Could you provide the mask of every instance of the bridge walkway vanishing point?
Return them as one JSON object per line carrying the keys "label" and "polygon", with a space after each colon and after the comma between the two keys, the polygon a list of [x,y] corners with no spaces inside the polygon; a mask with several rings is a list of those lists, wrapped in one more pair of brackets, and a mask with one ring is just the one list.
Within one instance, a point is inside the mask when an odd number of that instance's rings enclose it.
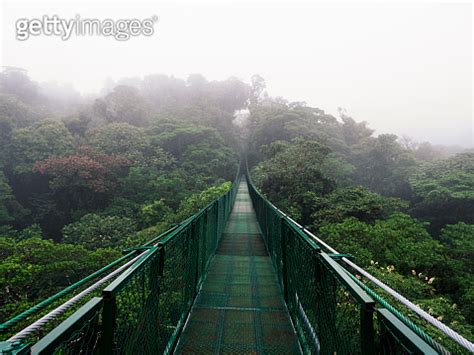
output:
{"label": "bridge walkway vanishing point", "polygon": [[301,352],[295,331],[292,325],[272,263],[265,246],[248,191],[247,183],[243,179],[239,186],[236,201],[226,226],[221,240],[206,277],[203,283],[177,346],[176,352],[183,354],[197,353],[216,354],[267,354],[276,353],[297,354]]}

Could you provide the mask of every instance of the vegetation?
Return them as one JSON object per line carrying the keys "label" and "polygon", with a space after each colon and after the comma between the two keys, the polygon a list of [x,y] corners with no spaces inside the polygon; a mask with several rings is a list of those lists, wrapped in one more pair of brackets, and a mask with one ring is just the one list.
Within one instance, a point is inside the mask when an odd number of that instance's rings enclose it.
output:
{"label": "vegetation", "polygon": [[400,138],[391,134],[374,135],[365,122],[357,122],[341,110],[339,119],[301,103],[292,103],[263,97],[249,106],[250,114],[247,130],[248,154],[254,180],[262,192],[275,204],[321,237],[340,252],[351,253],[357,262],[429,312],[469,338],[474,335],[473,300],[473,273],[474,227],[473,203],[474,182],[474,153],[449,154],[449,150],[432,146],[428,143],[416,144],[406,137]]}
{"label": "vegetation", "polygon": [[232,123],[234,111],[245,108],[251,87],[235,79],[219,82],[207,82],[202,76],[191,76],[187,82],[165,76],[151,75],[140,81],[128,81],[127,85],[119,82],[93,101],[70,93],[71,102],[65,102],[31,80],[23,70],[8,68],[0,74],[0,243],[2,247],[0,290],[0,322],[91,273],[120,256],[122,249],[144,243],[196,212],[229,189],[238,167],[238,135]]}
{"label": "vegetation", "polygon": [[123,248],[140,245],[194,213],[228,190],[236,172],[240,154],[246,154],[254,181],[272,202],[319,235],[339,251],[353,254],[358,263],[468,337],[474,335],[474,262],[474,153],[457,154],[426,143],[419,144],[390,134],[375,135],[365,122],[357,122],[342,111],[338,118],[300,102],[292,103],[267,97],[264,79],[254,75],[249,86],[236,78],[210,82],[200,75],[192,75],[186,80],[160,75],[123,79],[104,89],[100,97],[86,100],[74,92],[64,93],[60,98],[34,82],[22,70],[7,68],[0,76],[0,289],[1,321],[81,278],[121,255]]}

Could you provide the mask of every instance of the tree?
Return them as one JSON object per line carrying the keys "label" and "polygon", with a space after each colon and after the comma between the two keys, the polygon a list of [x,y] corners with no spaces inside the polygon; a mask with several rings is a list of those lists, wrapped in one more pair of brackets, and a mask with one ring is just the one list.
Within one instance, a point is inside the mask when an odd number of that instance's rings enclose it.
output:
{"label": "tree", "polygon": [[194,91],[201,91],[205,88],[208,83],[207,79],[201,74],[190,74],[187,79],[186,82],[187,86],[188,86]]}
{"label": "tree", "polygon": [[52,158],[36,162],[33,171],[48,175],[52,178],[50,181],[50,185],[53,191],[56,191],[76,188],[80,194],[86,188],[94,193],[102,193],[111,191],[115,185],[116,175],[125,167],[130,166],[130,161],[123,157],[99,153],[88,147],[80,147],[76,153],[62,158]]}
{"label": "tree", "polygon": [[4,71],[0,73],[0,92],[8,95],[13,96],[27,104],[37,103],[41,98],[40,93],[39,95],[38,85],[31,80],[27,75],[27,71],[21,68],[9,67],[4,67]]}
{"label": "tree", "polygon": [[474,283],[472,279],[474,272],[474,224],[468,224],[461,222],[451,225],[446,225],[441,231],[440,236],[440,240],[445,246],[446,254],[448,258],[445,267],[445,279],[447,281],[440,284],[441,289],[448,293],[452,293],[455,299],[461,306],[462,312],[471,324],[474,320],[474,306],[472,302],[474,299]]}
{"label": "tree", "polygon": [[393,265],[403,274],[408,275],[415,269],[417,273],[421,272],[426,275],[432,275],[438,266],[443,264],[444,260],[442,256],[443,248],[439,242],[433,240],[421,223],[407,215],[402,213],[396,213],[384,220],[378,220],[372,225],[360,221],[354,217],[347,218],[340,223],[323,225],[319,230],[320,236],[328,243],[341,252],[350,253],[356,256],[358,262],[363,266],[371,265],[371,261],[376,261],[383,265]]}
{"label": "tree", "polygon": [[156,144],[152,144],[150,135],[142,128],[136,127],[126,123],[113,123],[99,127],[88,132],[88,140],[91,146],[106,154],[123,156],[130,160],[133,166],[145,168],[145,167],[153,169],[157,172],[170,167],[174,162],[173,157],[165,152],[161,147]]}
{"label": "tree", "polygon": [[128,237],[135,233],[137,229],[134,221],[126,217],[107,216],[103,217],[96,214],[87,214],[78,221],[65,226],[63,229],[64,243],[79,244],[90,250],[94,250],[98,248],[115,247],[120,247]]}
{"label": "tree", "polygon": [[12,132],[17,129],[25,127],[36,119],[36,115],[22,102],[14,97],[0,94],[0,166],[8,163],[9,153],[9,149],[11,141]]}
{"label": "tree", "polygon": [[119,85],[103,99],[97,99],[94,105],[96,111],[105,121],[110,123],[115,122],[123,122],[140,127],[146,126],[149,121],[149,110],[145,101],[140,95],[138,90],[133,87],[123,85]]}
{"label": "tree", "polygon": [[454,259],[463,261],[467,267],[464,272],[474,274],[474,224],[468,224],[461,222],[453,225],[447,225],[441,230],[440,241],[447,246],[447,254]]}
{"label": "tree", "polygon": [[302,103],[294,103],[280,102],[277,100],[267,100],[259,105],[251,105],[248,129],[249,133],[248,142],[248,153],[250,166],[267,157],[262,154],[262,147],[267,146],[276,141],[285,141],[289,142],[293,139],[298,137],[309,140],[317,141],[329,147],[333,152],[342,153],[347,153],[346,145],[343,138],[340,124],[335,117],[327,114],[321,109],[310,107]]}
{"label": "tree", "polygon": [[[54,203],[46,214],[48,218],[62,214],[61,220],[66,223],[70,221],[74,212],[81,214],[103,208],[107,205],[118,182],[118,177],[126,175],[126,168],[130,165],[130,161],[123,157],[99,153],[88,147],[81,147],[75,153],[65,157],[51,158],[36,162],[33,171],[48,177]],[[58,229],[54,229],[51,233],[56,233]]]}
{"label": "tree", "polygon": [[121,256],[120,251],[102,248],[91,252],[79,245],[57,243],[43,239],[40,233],[23,240],[19,240],[9,237],[0,237],[0,305],[1,303],[0,319],[4,320],[32,306],[39,301],[55,293],[77,281]]}
{"label": "tree", "polygon": [[143,205],[140,210],[139,214],[139,218],[142,226],[149,227],[155,225],[159,222],[169,219],[171,214],[174,213],[172,209],[166,205],[164,199],[159,199],[161,200],[156,200],[149,204]]}
{"label": "tree", "polygon": [[397,136],[388,134],[383,134],[374,139],[367,141],[356,149],[352,156],[351,163],[356,166],[355,175],[355,180],[360,184],[367,187],[373,191],[383,195],[399,197],[408,199],[411,195],[410,186],[408,182],[408,177],[414,170],[416,165],[416,161],[411,153],[403,149],[397,142]]}
{"label": "tree", "polygon": [[256,105],[262,102],[264,98],[265,98],[269,95],[265,93],[266,86],[265,79],[261,76],[257,74],[256,74],[251,77],[251,87],[250,104],[255,105]]}
{"label": "tree", "polygon": [[253,175],[261,191],[275,204],[306,224],[310,223],[310,215],[314,212],[313,203],[315,198],[329,194],[335,187],[335,182],[326,176],[322,169],[325,160],[330,152],[329,148],[317,142],[297,139],[290,144],[285,142],[276,142],[270,145],[268,155],[272,157],[255,168]]}
{"label": "tree", "polygon": [[361,122],[357,122],[351,117],[346,115],[342,109],[339,110],[342,122],[343,120],[342,130],[345,141],[347,145],[351,146],[365,143],[366,141],[370,139],[374,131],[374,130],[367,128],[367,122],[363,121]]}
{"label": "tree", "polygon": [[354,217],[363,222],[371,224],[379,220],[386,219],[395,212],[400,212],[405,211],[408,207],[408,203],[399,199],[386,197],[377,194],[370,191],[363,187],[354,187],[341,189],[337,189],[326,196],[315,199],[315,211],[311,216],[316,227],[334,223],[341,223],[345,218]]}
{"label": "tree", "polygon": [[186,102],[187,97],[186,84],[184,80],[179,79],[160,74],[152,74],[144,77],[141,88],[141,91],[143,95],[152,106],[156,109],[166,106],[181,105]]}
{"label": "tree", "polygon": [[84,112],[82,112],[76,115],[63,119],[63,122],[71,134],[71,135],[79,137],[84,137],[88,129],[90,124],[91,124],[92,118]]}
{"label": "tree", "polygon": [[207,84],[210,98],[214,102],[216,106],[225,111],[233,114],[236,111],[247,107],[248,101],[250,97],[250,86],[234,77],[232,77],[224,81],[214,81]]}
{"label": "tree", "polygon": [[474,224],[474,215],[472,212],[474,209],[474,153],[467,153],[463,154],[459,154],[453,157],[424,165],[414,174],[410,178],[410,184],[414,194],[412,211],[413,215],[421,219],[431,222],[430,230],[437,235],[442,227],[447,224],[455,224],[460,221],[470,224]]}
{"label": "tree", "polygon": [[232,180],[237,169],[238,159],[234,152],[226,146],[219,132],[212,128],[200,126],[192,126],[188,124],[182,124],[174,122],[170,122],[160,126],[153,130],[153,141],[175,157],[181,167],[191,175],[201,175],[211,184],[220,178],[226,180]]}
{"label": "tree", "polygon": [[216,186],[212,186],[201,192],[196,194],[194,194],[189,197],[182,200],[176,213],[174,217],[174,222],[181,221],[191,216],[208,205],[213,201],[222,196],[231,189],[233,183],[229,182],[225,182],[221,184]]}
{"label": "tree", "polygon": [[188,196],[193,193],[204,190],[207,186],[200,176],[193,176],[189,174],[181,169],[177,169],[160,175],[151,183],[154,199],[163,199],[169,207],[174,209],[178,208],[180,201],[181,201]]}
{"label": "tree", "polygon": [[435,148],[428,142],[424,142],[420,144],[414,149],[414,153],[417,159],[425,161],[433,161],[438,158],[440,158],[440,152],[437,152]]}
{"label": "tree", "polygon": [[1,170],[0,172],[0,225],[3,225],[13,221],[13,217],[11,213],[10,206],[11,203],[14,198],[12,191],[5,176]]}
{"label": "tree", "polygon": [[111,124],[104,125],[89,131],[87,134],[88,141],[91,146],[106,154],[112,154],[126,156],[131,159],[140,155],[149,148],[149,136],[147,136],[144,129],[131,125],[128,123],[109,123]]}
{"label": "tree", "polygon": [[28,215],[29,211],[22,207],[17,201],[15,197],[7,179],[4,173],[0,169],[0,226],[13,225],[18,224],[18,220]]}
{"label": "tree", "polygon": [[19,174],[31,173],[32,168],[36,161],[47,159],[53,156],[64,156],[73,151],[74,146],[72,136],[62,122],[49,120],[45,120],[37,123],[33,126],[16,130],[13,132],[11,140],[11,154],[12,158],[10,164],[14,173]]}

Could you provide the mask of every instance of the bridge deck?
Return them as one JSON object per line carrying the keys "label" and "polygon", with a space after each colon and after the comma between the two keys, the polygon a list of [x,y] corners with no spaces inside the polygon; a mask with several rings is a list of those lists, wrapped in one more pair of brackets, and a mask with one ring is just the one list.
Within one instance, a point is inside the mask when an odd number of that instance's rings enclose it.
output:
{"label": "bridge deck", "polygon": [[247,184],[244,180],[239,187],[237,198],[216,254],[210,265],[209,273],[204,281],[178,344],[176,352],[184,354],[246,354],[301,353],[272,264],[265,247],[248,192]]}

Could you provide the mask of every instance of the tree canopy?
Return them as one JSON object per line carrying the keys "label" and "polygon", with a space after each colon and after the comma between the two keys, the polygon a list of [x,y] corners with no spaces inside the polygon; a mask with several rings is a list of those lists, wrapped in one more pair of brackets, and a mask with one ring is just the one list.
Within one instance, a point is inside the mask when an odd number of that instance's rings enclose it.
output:
{"label": "tree canopy", "polygon": [[269,97],[264,79],[259,74],[252,77],[249,84],[233,77],[211,82],[198,73],[184,79],[158,74],[109,81],[100,94],[92,98],[82,96],[71,88],[33,82],[25,71],[17,68],[6,68],[0,75],[0,295],[2,320],[80,279],[121,255],[123,248],[139,246],[195,213],[228,190],[242,158],[247,159],[253,180],[262,193],[276,205],[341,252],[353,254],[357,262],[416,302],[429,308],[434,315],[445,318],[456,329],[472,334],[474,318],[473,250],[474,218],[474,154],[390,134],[376,135],[366,122],[353,119],[342,108],[337,117],[305,103]]}

